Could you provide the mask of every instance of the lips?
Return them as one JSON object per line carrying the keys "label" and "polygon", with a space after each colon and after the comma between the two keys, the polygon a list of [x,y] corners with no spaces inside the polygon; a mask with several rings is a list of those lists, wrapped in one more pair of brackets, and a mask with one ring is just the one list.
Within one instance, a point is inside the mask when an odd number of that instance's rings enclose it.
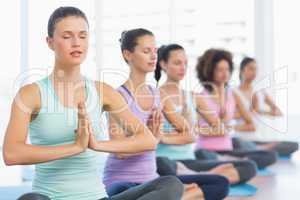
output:
{"label": "lips", "polygon": [[149,65],[153,66],[157,63],[155,62],[152,62],[148,63]]}
{"label": "lips", "polygon": [[73,57],[80,57],[82,53],[81,51],[77,50],[75,51],[73,51],[69,54]]}

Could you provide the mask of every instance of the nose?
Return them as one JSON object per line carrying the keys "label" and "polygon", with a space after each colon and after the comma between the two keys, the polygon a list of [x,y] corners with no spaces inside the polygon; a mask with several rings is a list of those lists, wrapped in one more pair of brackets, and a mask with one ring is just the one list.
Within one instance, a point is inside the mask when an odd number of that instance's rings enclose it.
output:
{"label": "nose", "polygon": [[157,52],[155,51],[153,51],[151,57],[152,60],[157,60]]}
{"label": "nose", "polygon": [[72,40],[72,46],[76,47],[80,46],[79,40],[80,42],[80,38],[79,38],[75,36],[74,36]]}

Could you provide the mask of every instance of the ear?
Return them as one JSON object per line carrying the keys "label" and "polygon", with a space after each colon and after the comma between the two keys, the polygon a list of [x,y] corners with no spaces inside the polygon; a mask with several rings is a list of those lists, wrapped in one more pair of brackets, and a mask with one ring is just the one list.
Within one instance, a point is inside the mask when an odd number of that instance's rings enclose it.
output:
{"label": "ear", "polygon": [[123,50],[122,54],[123,54],[124,59],[128,62],[130,62],[132,58],[131,53],[129,50]]}
{"label": "ear", "polygon": [[46,41],[48,45],[48,47],[52,50],[54,50],[53,42],[53,38],[52,38],[48,36],[46,39]]}

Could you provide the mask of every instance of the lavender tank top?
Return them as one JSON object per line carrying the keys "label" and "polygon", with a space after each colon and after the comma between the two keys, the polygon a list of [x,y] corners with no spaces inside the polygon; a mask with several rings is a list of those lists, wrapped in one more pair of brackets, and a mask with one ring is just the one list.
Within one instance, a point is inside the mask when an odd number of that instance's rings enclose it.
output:
{"label": "lavender tank top", "polygon": [[[112,184],[117,182],[121,182],[144,183],[150,181],[158,177],[157,171],[156,160],[156,155],[155,151],[149,151],[143,153],[139,155],[132,156],[125,159],[120,159],[114,154],[110,154],[107,160],[106,165],[104,170],[104,174],[103,181],[106,187],[108,187]],[[118,90],[123,96],[127,102],[130,109],[145,125],[150,117],[151,111],[145,111],[135,102],[134,98],[130,92],[126,87],[122,85]],[[154,101],[153,108],[158,107],[160,103],[159,91],[153,87],[149,86],[150,89],[155,98],[154,97]]]}
{"label": "lavender tank top", "polygon": [[[209,136],[199,136],[196,145],[196,149],[204,149],[216,151],[228,150],[232,150],[233,149],[231,137],[230,133],[227,133],[223,136],[215,136],[217,137]],[[228,89],[227,94],[227,99],[225,104],[227,113],[231,122],[234,123],[234,119],[235,107],[236,103],[234,98],[232,89]],[[213,113],[217,118],[220,114],[220,105],[215,102],[210,96],[210,93],[206,90],[200,93],[202,94],[206,101],[208,106],[210,109],[210,111],[214,111]],[[202,127],[207,127],[211,126],[209,124],[200,114],[199,121],[199,126]]]}

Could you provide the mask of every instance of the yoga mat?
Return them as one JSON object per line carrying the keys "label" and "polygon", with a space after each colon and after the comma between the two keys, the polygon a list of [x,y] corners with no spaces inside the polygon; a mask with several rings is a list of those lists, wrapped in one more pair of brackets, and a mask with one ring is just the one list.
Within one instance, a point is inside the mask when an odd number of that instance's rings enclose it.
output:
{"label": "yoga mat", "polygon": [[274,172],[273,172],[267,168],[263,169],[261,169],[257,171],[257,175],[260,176],[270,176],[274,175]]}
{"label": "yoga mat", "polygon": [[291,156],[279,156],[279,158],[277,159],[282,160],[291,160]]}
{"label": "yoga mat", "polygon": [[22,195],[26,193],[32,192],[31,191],[31,186],[29,185],[22,185],[20,186],[12,186],[0,187],[0,200],[15,200]]}
{"label": "yoga mat", "polygon": [[229,194],[228,196],[236,197],[243,196],[252,196],[256,194],[257,190],[258,189],[254,186],[249,184],[240,184],[236,185],[230,186]]}

